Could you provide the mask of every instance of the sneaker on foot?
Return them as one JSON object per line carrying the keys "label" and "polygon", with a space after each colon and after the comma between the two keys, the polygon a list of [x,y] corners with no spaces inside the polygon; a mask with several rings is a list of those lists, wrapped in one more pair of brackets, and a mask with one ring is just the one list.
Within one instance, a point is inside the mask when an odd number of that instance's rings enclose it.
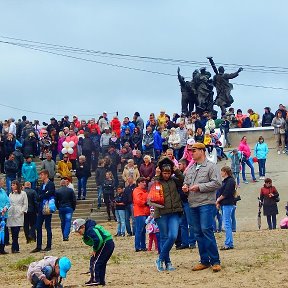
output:
{"label": "sneaker on foot", "polygon": [[166,271],[175,271],[176,270],[173,266],[171,262],[167,262],[169,263],[166,263]]}
{"label": "sneaker on foot", "polygon": [[280,151],[277,151],[278,155],[280,155]]}
{"label": "sneaker on foot", "polygon": [[94,279],[90,279],[89,281],[85,282],[85,286],[95,286],[100,285],[100,283],[95,281]]}
{"label": "sneaker on foot", "polygon": [[41,248],[35,248],[35,249],[30,252],[32,253],[36,253],[41,251]]}
{"label": "sneaker on foot", "polygon": [[258,182],[260,181],[256,179],[255,179],[251,181],[255,183]]}
{"label": "sneaker on foot", "polygon": [[44,249],[42,250],[46,252],[51,251],[51,247],[45,247],[47,248]]}
{"label": "sneaker on foot", "polygon": [[158,258],[155,262],[155,263],[157,270],[158,271],[160,272],[164,271],[163,264],[163,262],[159,259]]}
{"label": "sneaker on foot", "polygon": [[206,265],[201,263],[197,264],[192,268],[192,271],[200,271],[206,269],[210,267],[210,265]]}
{"label": "sneaker on foot", "polygon": [[248,184],[250,183],[246,180],[242,182],[246,183],[244,184]]}
{"label": "sneaker on foot", "polygon": [[214,264],[212,267],[212,271],[214,272],[218,272],[221,271],[221,267],[220,264]]}
{"label": "sneaker on foot", "polygon": [[284,154],[286,154],[286,151],[284,150],[281,152]]}

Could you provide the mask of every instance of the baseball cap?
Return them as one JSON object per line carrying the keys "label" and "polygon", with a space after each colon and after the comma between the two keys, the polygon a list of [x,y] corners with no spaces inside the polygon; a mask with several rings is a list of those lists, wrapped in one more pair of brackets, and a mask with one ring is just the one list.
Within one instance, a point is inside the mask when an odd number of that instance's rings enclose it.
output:
{"label": "baseball cap", "polygon": [[194,143],[192,147],[192,148],[199,149],[206,149],[206,146],[202,143],[196,142],[198,143]]}
{"label": "baseball cap", "polygon": [[87,222],[83,219],[79,218],[80,219],[75,219],[73,222],[72,227],[72,231],[75,232],[79,231],[80,227],[86,223]]}
{"label": "baseball cap", "polygon": [[195,140],[192,138],[191,138],[187,140],[187,145],[191,145],[195,144]]}
{"label": "baseball cap", "polygon": [[65,278],[66,278],[67,273],[70,269],[72,265],[71,266],[71,262],[69,258],[65,257],[61,257],[59,260],[59,267],[60,273],[60,277]]}

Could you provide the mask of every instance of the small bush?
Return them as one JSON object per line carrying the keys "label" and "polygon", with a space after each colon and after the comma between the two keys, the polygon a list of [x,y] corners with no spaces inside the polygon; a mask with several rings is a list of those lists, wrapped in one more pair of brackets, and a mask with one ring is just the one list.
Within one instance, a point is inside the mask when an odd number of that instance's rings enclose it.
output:
{"label": "small bush", "polygon": [[10,264],[9,267],[20,271],[26,271],[31,263],[36,261],[38,260],[34,257],[32,256],[28,256],[30,257],[24,258],[19,260],[13,264]]}

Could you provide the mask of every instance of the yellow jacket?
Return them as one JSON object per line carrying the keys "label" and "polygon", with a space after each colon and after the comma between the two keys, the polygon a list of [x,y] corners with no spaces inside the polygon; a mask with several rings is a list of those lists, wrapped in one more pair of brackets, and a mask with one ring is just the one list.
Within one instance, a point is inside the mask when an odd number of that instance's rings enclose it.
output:
{"label": "yellow jacket", "polygon": [[65,160],[62,160],[58,162],[58,171],[56,171],[60,174],[61,178],[66,177],[72,177],[72,174],[70,170],[72,169],[72,163],[70,161],[66,162],[63,161]]}
{"label": "yellow jacket", "polygon": [[253,121],[254,125],[252,126],[257,127],[259,126],[258,120],[259,122],[259,114],[255,113],[254,113],[249,116],[249,117],[252,123]]}

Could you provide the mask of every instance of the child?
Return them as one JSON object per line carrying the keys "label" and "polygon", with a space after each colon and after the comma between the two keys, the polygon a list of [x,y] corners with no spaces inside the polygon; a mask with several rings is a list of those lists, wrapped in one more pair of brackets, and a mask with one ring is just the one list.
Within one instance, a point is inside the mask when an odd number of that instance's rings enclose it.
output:
{"label": "child", "polygon": [[104,159],[100,159],[98,163],[98,166],[95,173],[96,182],[98,194],[98,209],[100,209],[101,205],[101,201],[103,190],[103,184],[105,180],[106,169],[104,166],[105,162]]}
{"label": "child", "polygon": [[228,155],[228,156],[231,160],[231,169],[232,171],[237,184],[238,188],[240,188],[240,180],[239,173],[240,175],[241,165],[242,153],[236,149],[233,149]]}
{"label": "child", "polygon": [[212,141],[212,137],[210,133],[210,130],[206,130],[205,132],[203,144],[206,146],[207,150],[207,151],[209,154],[210,157],[212,154],[214,143]]}
{"label": "child", "polygon": [[154,242],[154,244],[155,250],[159,252],[158,244],[159,234],[159,229],[157,224],[154,219],[154,206],[150,207],[150,214],[145,221],[146,225],[146,230],[149,235],[148,250],[149,251],[151,251],[153,242]]}
{"label": "child", "polygon": [[93,249],[92,255],[90,259],[90,280],[84,284],[87,286],[92,286],[105,285],[105,278],[106,266],[108,261],[113,253],[115,246],[111,234],[101,226],[96,224],[94,220],[75,219],[73,223],[73,230],[83,236],[82,241],[87,245],[92,247]]}
{"label": "child", "polygon": [[112,172],[108,171],[105,175],[105,179],[103,185],[103,190],[104,202],[106,206],[106,209],[108,217],[108,221],[111,221],[111,216],[110,212],[112,209],[113,217],[114,215],[114,220],[117,221],[115,215],[115,209],[113,204],[114,200],[114,192],[115,186],[113,177]]}
{"label": "child", "polygon": [[[41,260],[36,262],[32,262],[28,267],[27,278],[30,283],[35,287],[63,287],[61,284],[62,278],[66,278],[67,274],[71,267],[71,261],[66,257],[62,257],[60,258],[52,256],[46,256]],[[58,279],[59,277],[60,275],[60,279]]]}
{"label": "child", "polygon": [[117,234],[115,235],[116,237],[119,236],[125,237],[125,231],[126,227],[125,222],[125,212],[126,206],[123,201],[123,197],[124,187],[123,185],[119,185],[117,188],[117,194],[114,201],[115,201],[115,205],[117,224]]}

